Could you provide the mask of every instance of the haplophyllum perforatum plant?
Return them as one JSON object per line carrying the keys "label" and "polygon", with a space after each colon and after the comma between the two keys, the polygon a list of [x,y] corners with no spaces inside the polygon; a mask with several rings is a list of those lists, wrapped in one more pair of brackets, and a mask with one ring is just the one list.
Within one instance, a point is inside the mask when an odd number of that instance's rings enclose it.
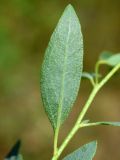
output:
{"label": "haplophyllum perforatum plant", "polygon": [[[120,126],[120,122],[91,122],[83,119],[90,106],[94,98],[98,92],[104,85],[120,68],[120,54],[112,54],[109,52],[105,52],[101,54],[95,66],[95,72],[91,74],[83,71],[83,38],[79,21],[77,16],[72,6],[68,5],[62,15],[51,37],[50,41],[46,50],[44,60],[42,65],[41,74],[41,92],[43,104],[45,110],[53,128],[54,134],[54,150],[52,160],[58,160],[63,151],[78,130],[84,127],[102,125],[107,125]],[[93,87],[91,93],[81,111],[77,119],[75,124],[65,139],[59,147],[58,145],[59,132],[61,126],[68,116],[75,101],[77,96],[80,85],[81,77],[89,79]],[[72,153],[62,159],[64,160],[89,160],[93,159],[96,151],[97,145],[96,141],[93,141],[87,144],[86,144]],[[104,64],[109,66],[112,68],[104,77],[100,78],[99,67]]]}

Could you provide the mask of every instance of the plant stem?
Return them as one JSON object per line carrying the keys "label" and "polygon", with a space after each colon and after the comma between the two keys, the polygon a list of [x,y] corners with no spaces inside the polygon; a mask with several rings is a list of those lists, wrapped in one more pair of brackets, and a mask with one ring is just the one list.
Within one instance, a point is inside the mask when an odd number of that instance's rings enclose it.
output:
{"label": "plant stem", "polygon": [[[106,125],[101,122],[93,122],[91,123],[83,124],[82,127],[89,127],[101,125]],[[108,125],[110,124],[105,124]]]}
{"label": "plant stem", "polygon": [[64,141],[57,152],[54,159],[54,156],[52,160],[57,160],[67,145],[72,138],[82,125],[80,126],[81,123],[84,117],[92,102],[94,98],[97,93],[102,87],[114,74],[119,68],[120,70],[120,64],[119,64],[115,66],[104,78],[99,84],[96,84],[91,93],[81,112],[74,126]]}
{"label": "plant stem", "polygon": [[74,126],[67,137],[66,138],[61,146],[58,151],[57,156],[58,157],[59,157],[64,149],[75,134],[79,129],[80,128],[80,124],[85,114],[88,109],[88,108],[92,102],[98,90],[98,87],[95,87],[91,93],[84,107],[83,108],[83,109],[78,118]]}
{"label": "plant stem", "polygon": [[98,84],[98,79],[99,67],[100,64],[99,61],[98,61],[95,66],[95,71],[96,75],[95,79],[95,83]]}
{"label": "plant stem", "polygon": [[54,155],[51,160],[57,160],[57,159]]}
{"label": "plant stem", "polygon": [[93,87],[95,86],[95,83],[93,78],[91,79],[90,80],[90,81]]}
{"label": "plant stem", "polygon": [[54,151],[53,155],[55,156],[57,153],[58,147],[57,149],[58,137],[59,131],[59,127],[57,127],[55,131],[54,142]]}

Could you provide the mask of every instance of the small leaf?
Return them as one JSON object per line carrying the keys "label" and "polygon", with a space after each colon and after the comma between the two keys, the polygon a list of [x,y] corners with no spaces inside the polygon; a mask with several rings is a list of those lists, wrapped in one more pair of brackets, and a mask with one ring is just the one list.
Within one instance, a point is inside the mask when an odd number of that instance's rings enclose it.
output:
{"label": "small leaf", "polygon": [[22,155],[19,154],[20,146],[21,146],[21,142],[19,139],[12,148],[5,158],[5,160],[23,160]]}
{"label": "small leaf", "polygon": [[112,56],[109,58],[108,57],[107,64],[108,64],[112,66],[114,66],[118,64],[120,64],[120,53],[116,54]]}
{"label": "small leaf", "polygon": [[11,158],[9,157],[17,156],[19,154],[19,150],[21,145],[21,141],[19,139],[14,145],[10,151],[7,155],[6,158]]}
{"label": "small leaf", "polygon": [[96,77],[92,74],[87,72],[83,72],[82,75],[83,78],[86,78],[90,80],[93,80],[94,77]]}
{"label": "small leaf", "polygon": [[52,35],[46,51],[41,71],[41,93],[44,107],[50,121],[54,129],[54,130],[62,124],[68,116],[71,109],[75,101],[78,94],[82,72],[83,64],[83,41],[80,24],[77,16],[72,6],[68,5],[59,21],[59,22],[55,30]]}
{"label": "small leaf", "polygon": [[81,122],[80,127],[82,123],[83,126],[84,125],[89,124],[90,120],[89,119],[85,119],[87,120],[84,120]]}
{"label": "small leaf", "polygon": [[96,141],[92,141],[94,142],[91,142],[87,144],[86,144],[72,153],[65,157],[63,160],[92,160],[96,152],[97,146],[97,145]]}
{"label": "small leaf", "polygon": [[101,61],[106,64],[112,66],[114,66],[120,63],[120,53],[116,54],[112,54],[111,52],[103,52],[100,57],[100,61]]}
{"label": "small leaf", "polygon": [[11,158],[5,158],[5,160],[23,160],[23,158],[21,154],[18,154],[20,155],[9,157]]}
{"label": "small leaf", "polygon": [[88,124],[90,120],[84,120],[80,123],[84,124]]}
{"label": "small leaf", "polygon": [[83,72],[82,75],[83,78],[87,78],[87,79],[91,80],[97,76],[98,76],[99,78],[103,76],[100,74],[96,75],[98,74],[94,73]]}
{"label": "small leaf", "polygon": [[82,78],[86,78],[86,79],[90,80],[91,83],[94,87],[95,85],[95,81],[94,80],[96,76],[98,77],[102,77],[100,74],[96,75],[98,74],[94,73],[83,72],[82,74]]}
{"label": "small leaf", "polygon": [[120,126],[120,122],[107,122],[103,121],[101,122],[96,122],[93,124],[100,125],[109,125],[116,126]]}
{"label": "small leaf", "polygon": [[102,60],[106,60],[112,56],[114,54],[112,52],[108,51],[103,51],[100,55],[99,59]]}

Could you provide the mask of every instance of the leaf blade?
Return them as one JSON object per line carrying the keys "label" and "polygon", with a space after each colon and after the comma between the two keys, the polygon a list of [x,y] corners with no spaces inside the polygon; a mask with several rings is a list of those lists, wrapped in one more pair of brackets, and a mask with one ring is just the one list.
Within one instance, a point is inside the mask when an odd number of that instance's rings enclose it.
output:
{"label": "leaf blade", "polygon": [[107,64],[112,65],[110,66],[114,66],[120,63],[120,53],[116,54],[112,56],[107,60]]}
{"label": "leaf blade", "polygon": [[101,54],[99,59],[102,63],[103,61],[103,64],[106,64],[113,67],[119,63],[120,63],[120,53],[114,54],[112,52],[104,51],[106,52],[102,52],[102,54]]}
{"label": "leaf blade", "polygon": [[97,142],[95,141],[93,141],[89,143],[84,145],[75,151],[64,158],[63,160],[92,160],[95,154],[97,147]]}
{"label": "leaf blade", "polygon": [[42,65],[41,76],[41,93],[44,107],[50,121],[54,129],[59,125],[61,125],[67,117],[77,96],[80,84],[81,77],[83,65],[83,41],[80,24],[76,14],[72,6],[68,5],[59,21],[57,26],[51,37],[48,47],[45,53],[45,57]]}

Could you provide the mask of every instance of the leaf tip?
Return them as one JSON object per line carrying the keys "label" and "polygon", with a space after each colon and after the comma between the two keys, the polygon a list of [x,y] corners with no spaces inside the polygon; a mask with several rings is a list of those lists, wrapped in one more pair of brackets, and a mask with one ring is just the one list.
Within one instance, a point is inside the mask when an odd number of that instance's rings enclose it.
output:
{"label": "leaf tip", "polygon": [[74,6],[73,8],[72,4],[68,4],[66,8],[66,10],[73,11],[74,11]]}

